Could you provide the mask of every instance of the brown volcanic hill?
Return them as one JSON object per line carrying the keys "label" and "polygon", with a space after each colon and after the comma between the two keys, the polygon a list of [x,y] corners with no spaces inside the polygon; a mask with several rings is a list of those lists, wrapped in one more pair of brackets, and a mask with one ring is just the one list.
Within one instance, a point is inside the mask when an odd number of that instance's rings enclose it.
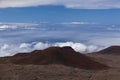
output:
{"label": "brown volcanic hill", "polygon": [[74,67],[85,69],[105,69],[109,68],[107,66],[92,60],[91,58],[78,52],[76,52],[70,47],[61,47],[63,48],[57,47],[52,47],[48,48],[44,50],[36,50],[30,53],[19,53],[13,56],[11,60],[13,62],[11,63],[18,64],[31,64],[40,65],[55,64],[61,64]]}
{"label": "brown volcanic hill", "polygon": [[120,46],[112,46],[110,47],[109,47],[98,52],[96,53],[105,54],[120,54]]}

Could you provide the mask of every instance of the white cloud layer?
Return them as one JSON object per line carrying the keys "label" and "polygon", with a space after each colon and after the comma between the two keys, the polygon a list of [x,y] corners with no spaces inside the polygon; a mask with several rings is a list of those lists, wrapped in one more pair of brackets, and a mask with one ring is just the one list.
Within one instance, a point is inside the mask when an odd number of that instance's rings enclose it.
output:
{"label": "white cloud layer", "polygon": [[34,42],[30,43],[22,43],[18,45],[12,44],[13,45],[5,44],[0,45],[0,57],[7,56],[11,56],[19,52],[29,52],[35,50],[42,50],[51,46],[57,46],[61,47],[68,46],[72,47],[75,51],[83,53],[94,52],[100,50],[100,47],[99,47],[92,45],[86,45],[81,43],[67,42],[59,42],[50,44],[50,43],[37,42]]}
{"label": "white cloud layer", "polygon": [[25,7],[34,6],[49,5],[61,5],[67,7],[65,8],[70,8],[85,9],[105,9],[116,8],[120,8],[120,1],[118,0],[0,0],[0,8],[16,7]]}
{"label": "white cloud layer", "polygon": [[97,23],[89,22],[65,22],[61,24],[65,24],[76,25],[80,25],[91,24],[95,24]]}
{"label": "white cloud layer", "polygon": [[40,26],[40,24],[30,23],[0,23],[0,31],[8,29],[15,29],[19,28],[30,29],[35,29],[35,26]]}
{"label": "white cloud layer", "polygon": [[[61,47],[66,46],[70,46],[75,50],[82,53],[85,53],[97,51],[104,48],[114,45],[120,45],[120,37],[119,25],[115,26],[116,25],[104,25],[96,24],[90,25],[90,23],[88,22],[68,22],[64,25],[63,23],[61,26],[61,23],[57,24],[55,22],[54,26],[52,23],[40,23],[36,24],[32,23],[0,23],[0,34],[3,34],[1,35],[0,36],[0,56],[10,56],[16,54],[14,53],[23,52],[29,52],[33,50],[40,49],[44,49],[51,46],[57,46]],[[68,24],[67,26],[66,24]],[[76,25],[73,25],[74,24]],[[86,25],[83,25],[84,24]],[[44,42],[46,43],[43,43]],[[84,43],[86,44],[83,44]]]}

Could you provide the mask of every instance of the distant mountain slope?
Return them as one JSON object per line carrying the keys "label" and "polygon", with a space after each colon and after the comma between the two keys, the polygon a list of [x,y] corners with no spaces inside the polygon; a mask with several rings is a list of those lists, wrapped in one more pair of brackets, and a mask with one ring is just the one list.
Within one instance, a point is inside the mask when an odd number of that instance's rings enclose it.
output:
{"label": "distant mountain slope", "polygon": [[76,52],[70,47],[61,47],[63,48],[57,47],[52,47],[48,48],[44,50],[36,50],[32,52],[28,53],[19,53],[11,57],[11,62],[15,64],[19,64],[23,65],[30,64],[41,65],[56,64],[61,64],[74,67],[85,69],[105,69],[109,68],[107,66],[92,60],[91,58],[82,54],[78,52]]}
{"label": "distant mountain slope", "polygon": [[98,52],[96,53],[105,54],[120,54],[120,46],[112,46],[110,47],[109,47]]}

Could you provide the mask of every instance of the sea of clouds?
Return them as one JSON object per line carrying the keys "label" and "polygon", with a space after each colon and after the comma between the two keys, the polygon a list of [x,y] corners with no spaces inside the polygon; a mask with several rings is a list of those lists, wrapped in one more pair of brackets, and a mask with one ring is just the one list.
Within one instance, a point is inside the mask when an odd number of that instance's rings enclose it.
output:
{"label": "sea of clouds", "polygon": [[34,50],[42,50],[49,47],[54,46],[60,46],[58,47],[68,46],[72,47],[75,51],[83,53],[90,53],[95,52],[110,46],[115,45],[120,45],[120,34],[119,36],[120,30],[118,29],[119,27],[119,25],[106,25],[87,22],[64,22],[62,23],[0,23],[0,57],[7,56],[11,56],[17,53],[22,52],[30,52]]}
{"label": "sea of clouds", "polygon": [[32,43],[22,43],[18,45],[14,45],[16,44],[10,45],[6,44],[0,45],[0,55],[1,57],[6,56],[11,56],[17,53],[22,52],[30,52],[34,50],[42,50],[52,46],[53,47],[57,46],[55,47],[61,47],[68,46],[72,47],[75,51],[83,53],[89,53],[94,52],[100,50],[100,47],[99,47],[92,45],[86,45],[81,43],[67,42],[62,42],[50,43],[52,44],[48,43],[38,42],[34,42]]}

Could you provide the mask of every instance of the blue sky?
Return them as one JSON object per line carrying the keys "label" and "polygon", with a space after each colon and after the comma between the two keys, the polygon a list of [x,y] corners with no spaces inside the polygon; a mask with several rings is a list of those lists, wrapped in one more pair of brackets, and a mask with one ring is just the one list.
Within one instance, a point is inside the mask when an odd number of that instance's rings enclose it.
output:
{"label": "blue sky", "polygon": [[114,45],[120,45],[120,1],[118,0],[0,0],[0,56],[5,56],[14,55],[15,53],[22,52],[27,52],[38,49],[44,49],[51,46],[61,46],[59,47],[66,46],[70,46],[77,51],[85,53],[88,52],[94,52],[105,48]]}
{"label": "blue sky", "polygon": [[36,22],[34,23],[41,22],[50,22],[54,23],[59,22],[57,23],[62,22],[77,22],[75,21],[80,22],[91,22],[103,24],[120,24],[120,9],[74,9],[66,8],[63,6],[39,6],[35,7],[31,7],[17,8],[4,8],[0,9],[0,22]]}
{"label": "blue sky", "polygon": [[120,1],[118,0],[83,0],[24,0],[26,1],[22,0],[18,1],[19,0],[0,0],[0,22],[30,22],[34,23],[43,22],[50,22],[54,23],[58,22],[93,22],[103,24],[120,24]]}

